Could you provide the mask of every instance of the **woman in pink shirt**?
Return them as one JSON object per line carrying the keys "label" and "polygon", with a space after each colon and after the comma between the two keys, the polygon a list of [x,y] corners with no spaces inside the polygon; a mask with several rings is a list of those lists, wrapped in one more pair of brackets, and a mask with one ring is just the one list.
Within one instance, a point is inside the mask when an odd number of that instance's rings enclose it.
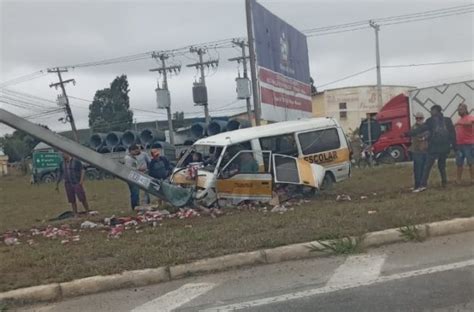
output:
{"label": "woman in pink shirt", "polygon": [[468,106],[463,103],[458,106],[458,113],[460,118],[455,125],[456,131],[456,135],[457,151],[456,155],[457,175],[457,183],[460,184],[462,180],[462,177],[464,162],[465,159],[470,169],[471,184],[474,183],[474,116],[469,114]]}

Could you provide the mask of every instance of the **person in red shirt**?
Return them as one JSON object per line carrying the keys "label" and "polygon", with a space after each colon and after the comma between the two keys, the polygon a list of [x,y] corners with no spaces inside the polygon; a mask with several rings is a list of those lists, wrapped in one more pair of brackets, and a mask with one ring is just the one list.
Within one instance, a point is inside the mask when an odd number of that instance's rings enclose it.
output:
{"label": "person in red shirt", "polygon": [[465,103],[461,103],[458,108],[458,112],[460,119],[455,123],[456,133],[457,152],[456,154],[457,176],[457,183],[460,184],[462,180],[462,176],[465,159],[470,169],[471,184],[474,184],[474,116],[469,113],[468,107]]}

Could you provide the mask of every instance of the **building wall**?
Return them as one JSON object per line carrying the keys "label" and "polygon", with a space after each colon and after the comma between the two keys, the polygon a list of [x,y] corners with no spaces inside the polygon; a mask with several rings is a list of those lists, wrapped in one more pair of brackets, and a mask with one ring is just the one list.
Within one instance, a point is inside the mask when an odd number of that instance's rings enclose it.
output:
{"label": "building wall", "polygon": [[[325,116],[332,117],[338,120],[346,132],[351,132],[359,127],[361,120],[365,118],[368,113],[376,113],[381,109],[377,102],[377,90],[376,86],[360,86],[356,87],[340,88],[325,91],[313,97],[313,115],[318,117]],[[413,87],[405,86],[382,86],[382,106],[391,99],[401,93],[408,94],[408,90],[413,89]]]}
{"label": "building wall", "polygon": [[3,176],[8,174],[8,156],[2,155],[0,155],[0,176]]}
{"label": "building wall", "polygon": [[312,106],[313,116],[316,117],[324,117],[326,116],[326,112],[325,101],[324,102],[325,96],[323,91],[322,93],[318,93],[313,96],[312,99]]}

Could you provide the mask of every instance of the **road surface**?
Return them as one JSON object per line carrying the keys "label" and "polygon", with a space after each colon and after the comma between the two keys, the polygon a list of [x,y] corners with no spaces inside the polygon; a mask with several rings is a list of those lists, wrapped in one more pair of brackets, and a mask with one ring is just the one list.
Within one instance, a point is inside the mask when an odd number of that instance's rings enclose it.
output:
{"label": "road surface", "polygon": [[378,311],[474,311],[474,232],[435,238],[422,243],[403,243],[370,250],[363,254],[312,259],[259,266],[203,276],[198,276],[142,288],[122,290],[70,299],[62,302],[24,308],[20,311],[55,312],[101,311],[108,312],[132,311],[137,312],[166,311],[312,311]]}

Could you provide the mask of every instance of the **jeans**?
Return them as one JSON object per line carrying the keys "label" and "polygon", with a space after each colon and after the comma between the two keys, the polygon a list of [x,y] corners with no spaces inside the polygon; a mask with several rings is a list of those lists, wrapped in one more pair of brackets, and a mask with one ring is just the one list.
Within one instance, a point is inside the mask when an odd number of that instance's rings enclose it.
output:
{"label": "jeans", "polygon": [[421,183],[423,175],[425,165],[427,157],[427,153],[412,153],[413,164],[414,184],[414,188],[416,189],[420,187],[421,187]]}
{"label": "jeans", "polygon": [[132,184],[128,184],[130,192],[130,199],[132,211],[137,206],[139,206],[140,202],[140,188],[137,186]]}
{"label": "jeans", "polygon": [[420,186],[422,187],[426,187],[429,178],[430,172],[436,160],[437,160],[438,164],[438,168],[440,172],[441,180],[443,186],[447,185],[446,163],[448,153],[428,153],[427,155],[422,178]]}

